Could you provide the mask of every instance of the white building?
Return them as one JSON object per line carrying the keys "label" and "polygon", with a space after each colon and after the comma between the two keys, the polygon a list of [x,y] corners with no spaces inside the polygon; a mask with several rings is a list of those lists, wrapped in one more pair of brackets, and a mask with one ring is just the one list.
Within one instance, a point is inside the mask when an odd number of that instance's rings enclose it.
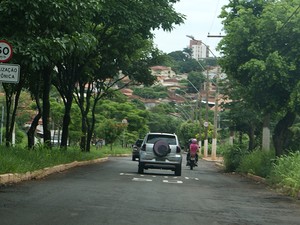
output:
{"label": "white building", "polygon": [[191,39],[190,42],[189,48],[192,49],[192,58],[198,61],[199,60],[204,58],[208,58],[209,56],[209,46],[206,45],[200,40]]}

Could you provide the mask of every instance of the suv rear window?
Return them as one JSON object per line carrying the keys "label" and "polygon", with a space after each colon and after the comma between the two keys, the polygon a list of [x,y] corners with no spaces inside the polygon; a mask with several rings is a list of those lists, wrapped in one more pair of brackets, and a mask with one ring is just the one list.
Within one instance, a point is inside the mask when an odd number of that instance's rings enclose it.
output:
{"label": "suv rear window", "polygon": [[149,134],[147,139],[147,143],[153,143],[153,145],[156,141],[161,140],[163,140],[164,141],[170,145],[177,145],[175,136],[166,135],[154,134]]}

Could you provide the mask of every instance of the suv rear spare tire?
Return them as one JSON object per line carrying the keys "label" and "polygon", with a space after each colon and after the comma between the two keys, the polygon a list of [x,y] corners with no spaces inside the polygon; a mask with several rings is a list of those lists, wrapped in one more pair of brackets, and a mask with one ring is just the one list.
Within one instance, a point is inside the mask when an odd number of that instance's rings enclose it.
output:
{"label": "suv rear spare tire", "polygon": [[159,140],[155,142],[153,146],[153,151],[157,156],[162,157],[166,156],[170,151],[170,147],[169,146],[167,142],[166,144],[166,142],[162,140]]}

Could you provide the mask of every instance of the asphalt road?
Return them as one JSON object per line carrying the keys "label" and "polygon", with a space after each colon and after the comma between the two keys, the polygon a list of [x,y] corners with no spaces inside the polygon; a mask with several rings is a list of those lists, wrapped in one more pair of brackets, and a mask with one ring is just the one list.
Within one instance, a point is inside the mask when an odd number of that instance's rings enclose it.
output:
{"label": "asphalt road", "polygon": [[183,165],[182,176],[176,177],[172,171],[146,170],[144,175],[137,174],[137,162],[133,162],[129,156],[125,158],[110,158],[107,162],[75,168],[58,174],[51,175],[41,180],[28,181],[17,184],[0,187],[0,225],[137,225],[209,225],[228,224],[233,225],[260,224],[285,225],[300,224],[300,203],[296,200],[276,193],[264,185],[260,184],[241,176],[221,173],[212,162],[200,161],[199,166],[192,171]]}

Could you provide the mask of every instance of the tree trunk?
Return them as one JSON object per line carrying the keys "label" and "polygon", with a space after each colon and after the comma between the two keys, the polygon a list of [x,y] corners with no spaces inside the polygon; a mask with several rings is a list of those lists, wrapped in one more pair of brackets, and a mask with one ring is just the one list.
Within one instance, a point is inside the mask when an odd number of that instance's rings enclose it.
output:
{"label": "tree trunk", "polygon": [[10,118],[11,113],[10,113],[12,105],[12,94],[7,92],[8,91],[4,91],[6,92],[5,98],[6,96],[6,119],[5,128],[6,126],[5,139],[6,147],[10,147],[12,139],[12,135],[11,137],[9,130],[10,130],[10,126],[11,116]]}
{"label": "tree trunk", "polygon": [[43,72],[43,87],[44,85],[43,92],[43,102],[42,106],[43,108],[42,112],[43,130],[43,134],[44,144],[49,147],[51,147],[51,132],[49,129],[50,108],[50,99],[49,94],[50,96],[51,79],[51,75],[52,69],[48,68],[50,69],[45,69]]}
{"label": "tree trunk", "polygon": [[262,145],[262,150],[267,151],[271,150],[270,149],[270,114],[268,113],[269,114],[265,115],[263,122],[263,128]]}
{"label": "tree trunk", "polygon": [[37,115],[34,118],[28,131],[27,131],[28,147],[30,149],[32,149],[33,148],[35,144],[34,140],[34,136],[36,129],[37,126],[39,121],[42,116],[42,114],[40,110],[39,110]]}
{"label": "tree trunk", "polygon": [[[14,130],[15,126],[15,122],[16,114],[18,106],[19,99],[22,88],[22,84],[20,82],[17,86],[17,87],[14,91],[14,87],[10,84],[9,83],[10,87],[5,89],[6,95],[6,135],[5,134],[6,140],[6,146],[8,147],[12,145],[12,137]],[[7,90],[11,89],[10,90],[10,91]],[[14,94],[15,91],[15,96]]]}
{"label": "tree trunk", "polygon": [[87,135],[86,136],[87,132],[87,117],[83,111],[82,113],[82,117],[81,122],[82,120],[81,129],[81,134],[80,147],[81,151],[85,152],[86,151]]}
{"label": "tree trunk", "polygon": [[248,150],[251,151],[254,149],[255,145],[255,138],[254,131],[255,133],[255,128],[251,123],[248,131],[249,141]]}
{"label": "tree trunk", "polygon": [[285,153],[284,152],[285,149],[284,148],[288,138],[289,128],[290,127],[292,126],[295,120],[296,116],[297,115],[293,112],[288,111],[285,115],[276,125],[274,131],[273,137],[273,141],[275,149],[276,156],[280,156]]}
{"label": "tree trunk", "polygon": [[68,99],[65,103],[65,110],[63,119],[62,134],[60,147],[63,149],[66,149],[68,144],[69,126],[71,119],[70,115],[72,103],[72,98],[70,95]]}
{"label": "tree trunk", "polygon": [[242,145],[243,141],[243,132],[239,131],[239,144]]}
{"label": "tree trunk", "polygon": [[95,108],[97,101],[95,100],[92,110],[92,118],[91,123],[88,123],[87,138],[87,142],[86,151],[89,152],[90,152],[90,144],[93,136],[95,124],[96,121],[95,116]]}
{"label": "tree trunk", "polygon": [[[88,90],[86,92],[85,89],[86,84],[84,81],[83,83],[79,82],[79,96],[77,93],[77,99],[75,99],[77,104],[80,109],[81,115],[81,133],[80,144],[80,148],[82,152],[85,152],[87,147],[87,139],[88,123],[88,119],[89,101],[88,97],[90,96]],[[85,99],[86,97],[86,101],[85,103]]]}

